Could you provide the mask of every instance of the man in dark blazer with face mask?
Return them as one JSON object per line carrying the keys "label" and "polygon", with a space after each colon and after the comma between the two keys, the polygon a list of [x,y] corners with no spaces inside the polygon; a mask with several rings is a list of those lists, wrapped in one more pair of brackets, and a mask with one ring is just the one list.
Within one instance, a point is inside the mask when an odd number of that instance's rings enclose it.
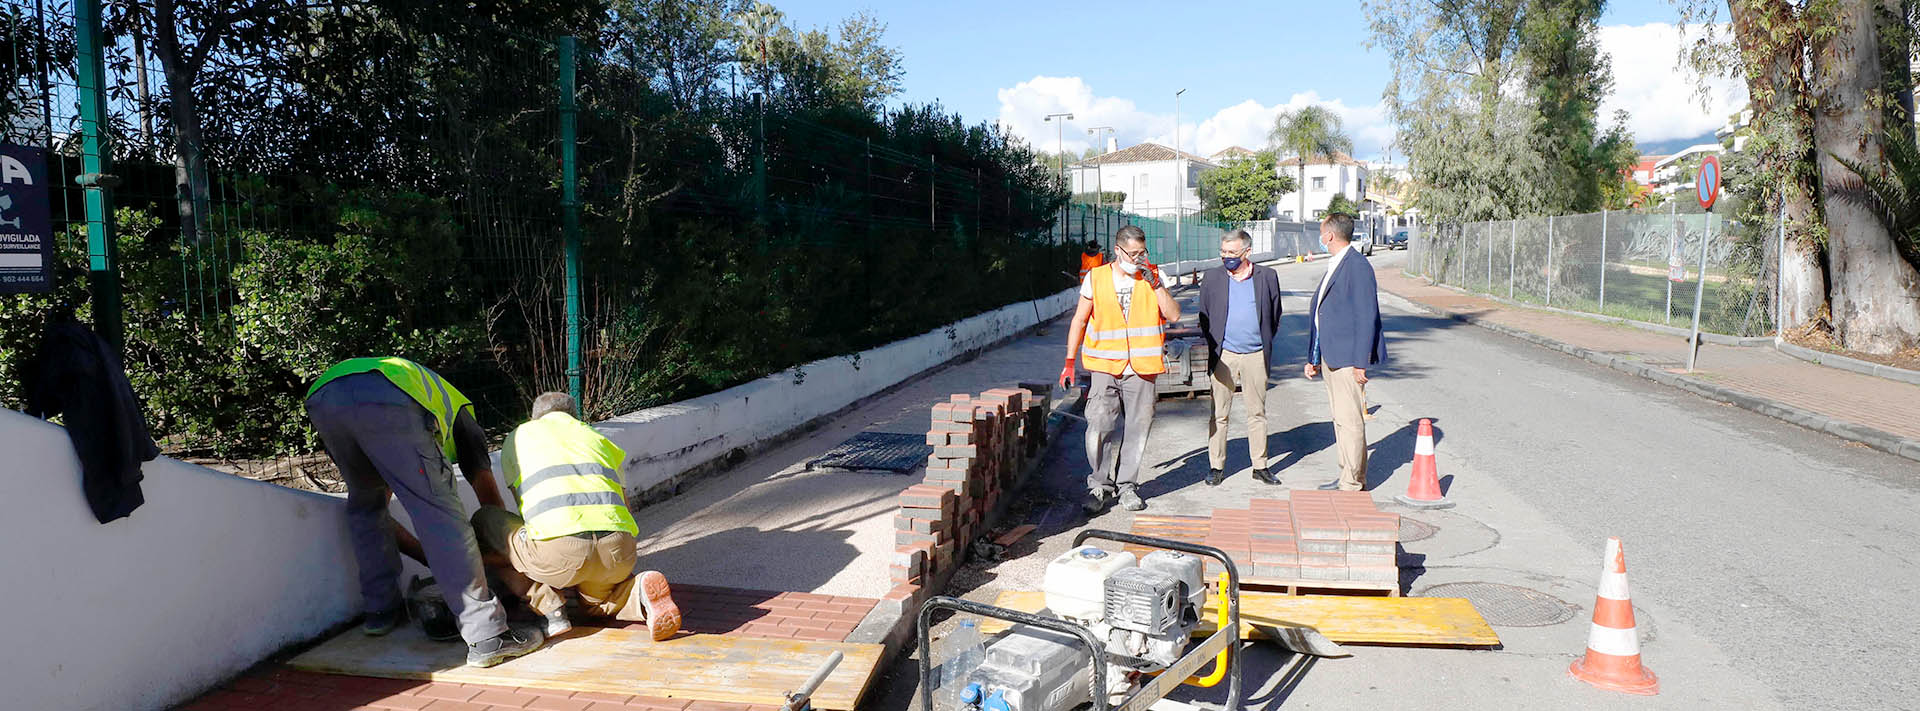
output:
{"label": "man in dark blazer with face mask", "polygon": [[1247,417],[1246,433],[1253,478],[1269,485],[1281,482],[1267,470],[1265,401],[1268,373],[1281,314],[1281,290],[1275,270],[1251,262],[1251,236],[1238,228],[1223,236],[1220,248],[1222,265],[1205,272],[1201,288],[1199,322],[1209,346],[1209,370],[1212,382],[1212,416],[1209,423],[1209,485],[1218,485],[1224,480],[1228,423],[1234,389],[1241,389]]}

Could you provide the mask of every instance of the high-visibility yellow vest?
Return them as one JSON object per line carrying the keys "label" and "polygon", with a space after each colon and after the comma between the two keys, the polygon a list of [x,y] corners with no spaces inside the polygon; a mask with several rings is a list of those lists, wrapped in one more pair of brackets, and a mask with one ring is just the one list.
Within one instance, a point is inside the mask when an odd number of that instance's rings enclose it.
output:
{"label": "high-visibility yellow vest", "polygon": [[590,427],[559,411],[521,425],[507,438],[501,453],[508,482],[518,497],[527,535],[534,540],[545,540],[578,533],[623,531],[637,536],[637,526],[625,502],[618,473],[626,455],[622,449]]}
{"label": "high-visibility yellow vest", "polygon": [[1113,281],[1113,265],[1104,265],[1090,270],[1087,278],[1092,287],[1094,306],[1080,352],[1087,369],[1119,376],[1129,364],[1136,375],[1152,375],[1165,372],[1164,355],[1164,325],[1155,293],[1145,280],[1133,279],[1130,313],[1123,313]]}
{"label": "high-visibility yellow vest", "polygon": [[328,369],[316,380],[307,393],[307,398],[333,380],[349,375],[377,371],[416,401],[434,417],[437,428],[436,436],[444,454],[450,462],[457,460],[452,431],[452,426],[460,411],[472,407],[471,401],[434,371],[411,361],[396,357],[368,357],[345,360]]}

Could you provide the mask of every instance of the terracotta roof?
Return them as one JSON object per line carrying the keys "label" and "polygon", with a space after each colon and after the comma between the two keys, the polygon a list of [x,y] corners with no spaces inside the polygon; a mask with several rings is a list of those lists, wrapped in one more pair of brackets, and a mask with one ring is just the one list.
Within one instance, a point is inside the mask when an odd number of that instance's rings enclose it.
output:
{"label": "terracotta roof", "polygon": [[[1335,164],[1352,166],[1365,167],[1365,164],[1342,152],[1335,152],[1331,158],[1324,156],[1317,156],[1307,161],[1307,165],[1320,165]],[[1297,166],[1300,162],[1298,157],[1280,160],[1277,165],[1284,166]]]}
{"label": "terracotta roof", "polygon": [[1255,152],[1246,148],[1235,145],[1212,154],[1211,159],[1251,157],[1254,156]]}
{"label": "terracotta roof", "polygon": [[1081,161],[1075,166],[1093,166],[1110,164],[1165,161],[1174,160],[1177,155],[1191,161],[1208,165],[1215,165],[1212,161],[1193,154],[1152,143],[1142,143],[1117,151],[1108,153]]}

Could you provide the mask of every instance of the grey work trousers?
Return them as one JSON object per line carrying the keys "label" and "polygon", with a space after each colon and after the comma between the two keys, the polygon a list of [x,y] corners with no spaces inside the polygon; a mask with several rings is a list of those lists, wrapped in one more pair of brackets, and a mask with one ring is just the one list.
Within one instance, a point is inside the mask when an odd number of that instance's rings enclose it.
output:
{"label": "grey work trousers", "polygon": [[1087,422],[1086,447],[1092,470],[1088,479],[1089,492],[1112,493],[1118,487],[1129,487],[1137,484],[1157,400],[1154,380],[1136,375],[1118,376],[1096,371],[1091,376],[1085,415]]}
{"label": "grey work trousers", "polygon": [[345,376],[330,382],[306,400],[309,417],[329,455],[348,484],[347,522],[357,563],[364,611],[387,611],[402,603],[398,581],[401,565],[387,505],[389,491],[398,498],[408,514],[437,583],[458,620],[461,636],[469,645],[495,637],[507,630],[505,611],[487,586],[476,539],[455,486],[453,470],[434,435],[434,418],[410,396],[376,372]]}

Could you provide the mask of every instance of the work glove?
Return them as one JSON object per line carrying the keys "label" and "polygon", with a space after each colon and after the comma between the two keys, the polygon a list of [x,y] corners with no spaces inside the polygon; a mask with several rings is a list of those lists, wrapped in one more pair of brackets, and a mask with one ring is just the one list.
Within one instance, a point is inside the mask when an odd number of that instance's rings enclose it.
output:
{"label": "work glove", "polygon": [[1065,360],[1065,364],[1059,376],[1059,383],[1062,389],[1067,389],[1072,387],[1072,383],[1075,377],[1076,371],[1075,359],[1070,357]]}
{"label": "work glove", "polygon": [[1139,273],[1144,280],[1146,280],[1153,289],[1158,290],[1163,288],[1164,284],[1163,276],[1157,266],[1154,265],[1150,262],[1146,262],[1143,266]]}

